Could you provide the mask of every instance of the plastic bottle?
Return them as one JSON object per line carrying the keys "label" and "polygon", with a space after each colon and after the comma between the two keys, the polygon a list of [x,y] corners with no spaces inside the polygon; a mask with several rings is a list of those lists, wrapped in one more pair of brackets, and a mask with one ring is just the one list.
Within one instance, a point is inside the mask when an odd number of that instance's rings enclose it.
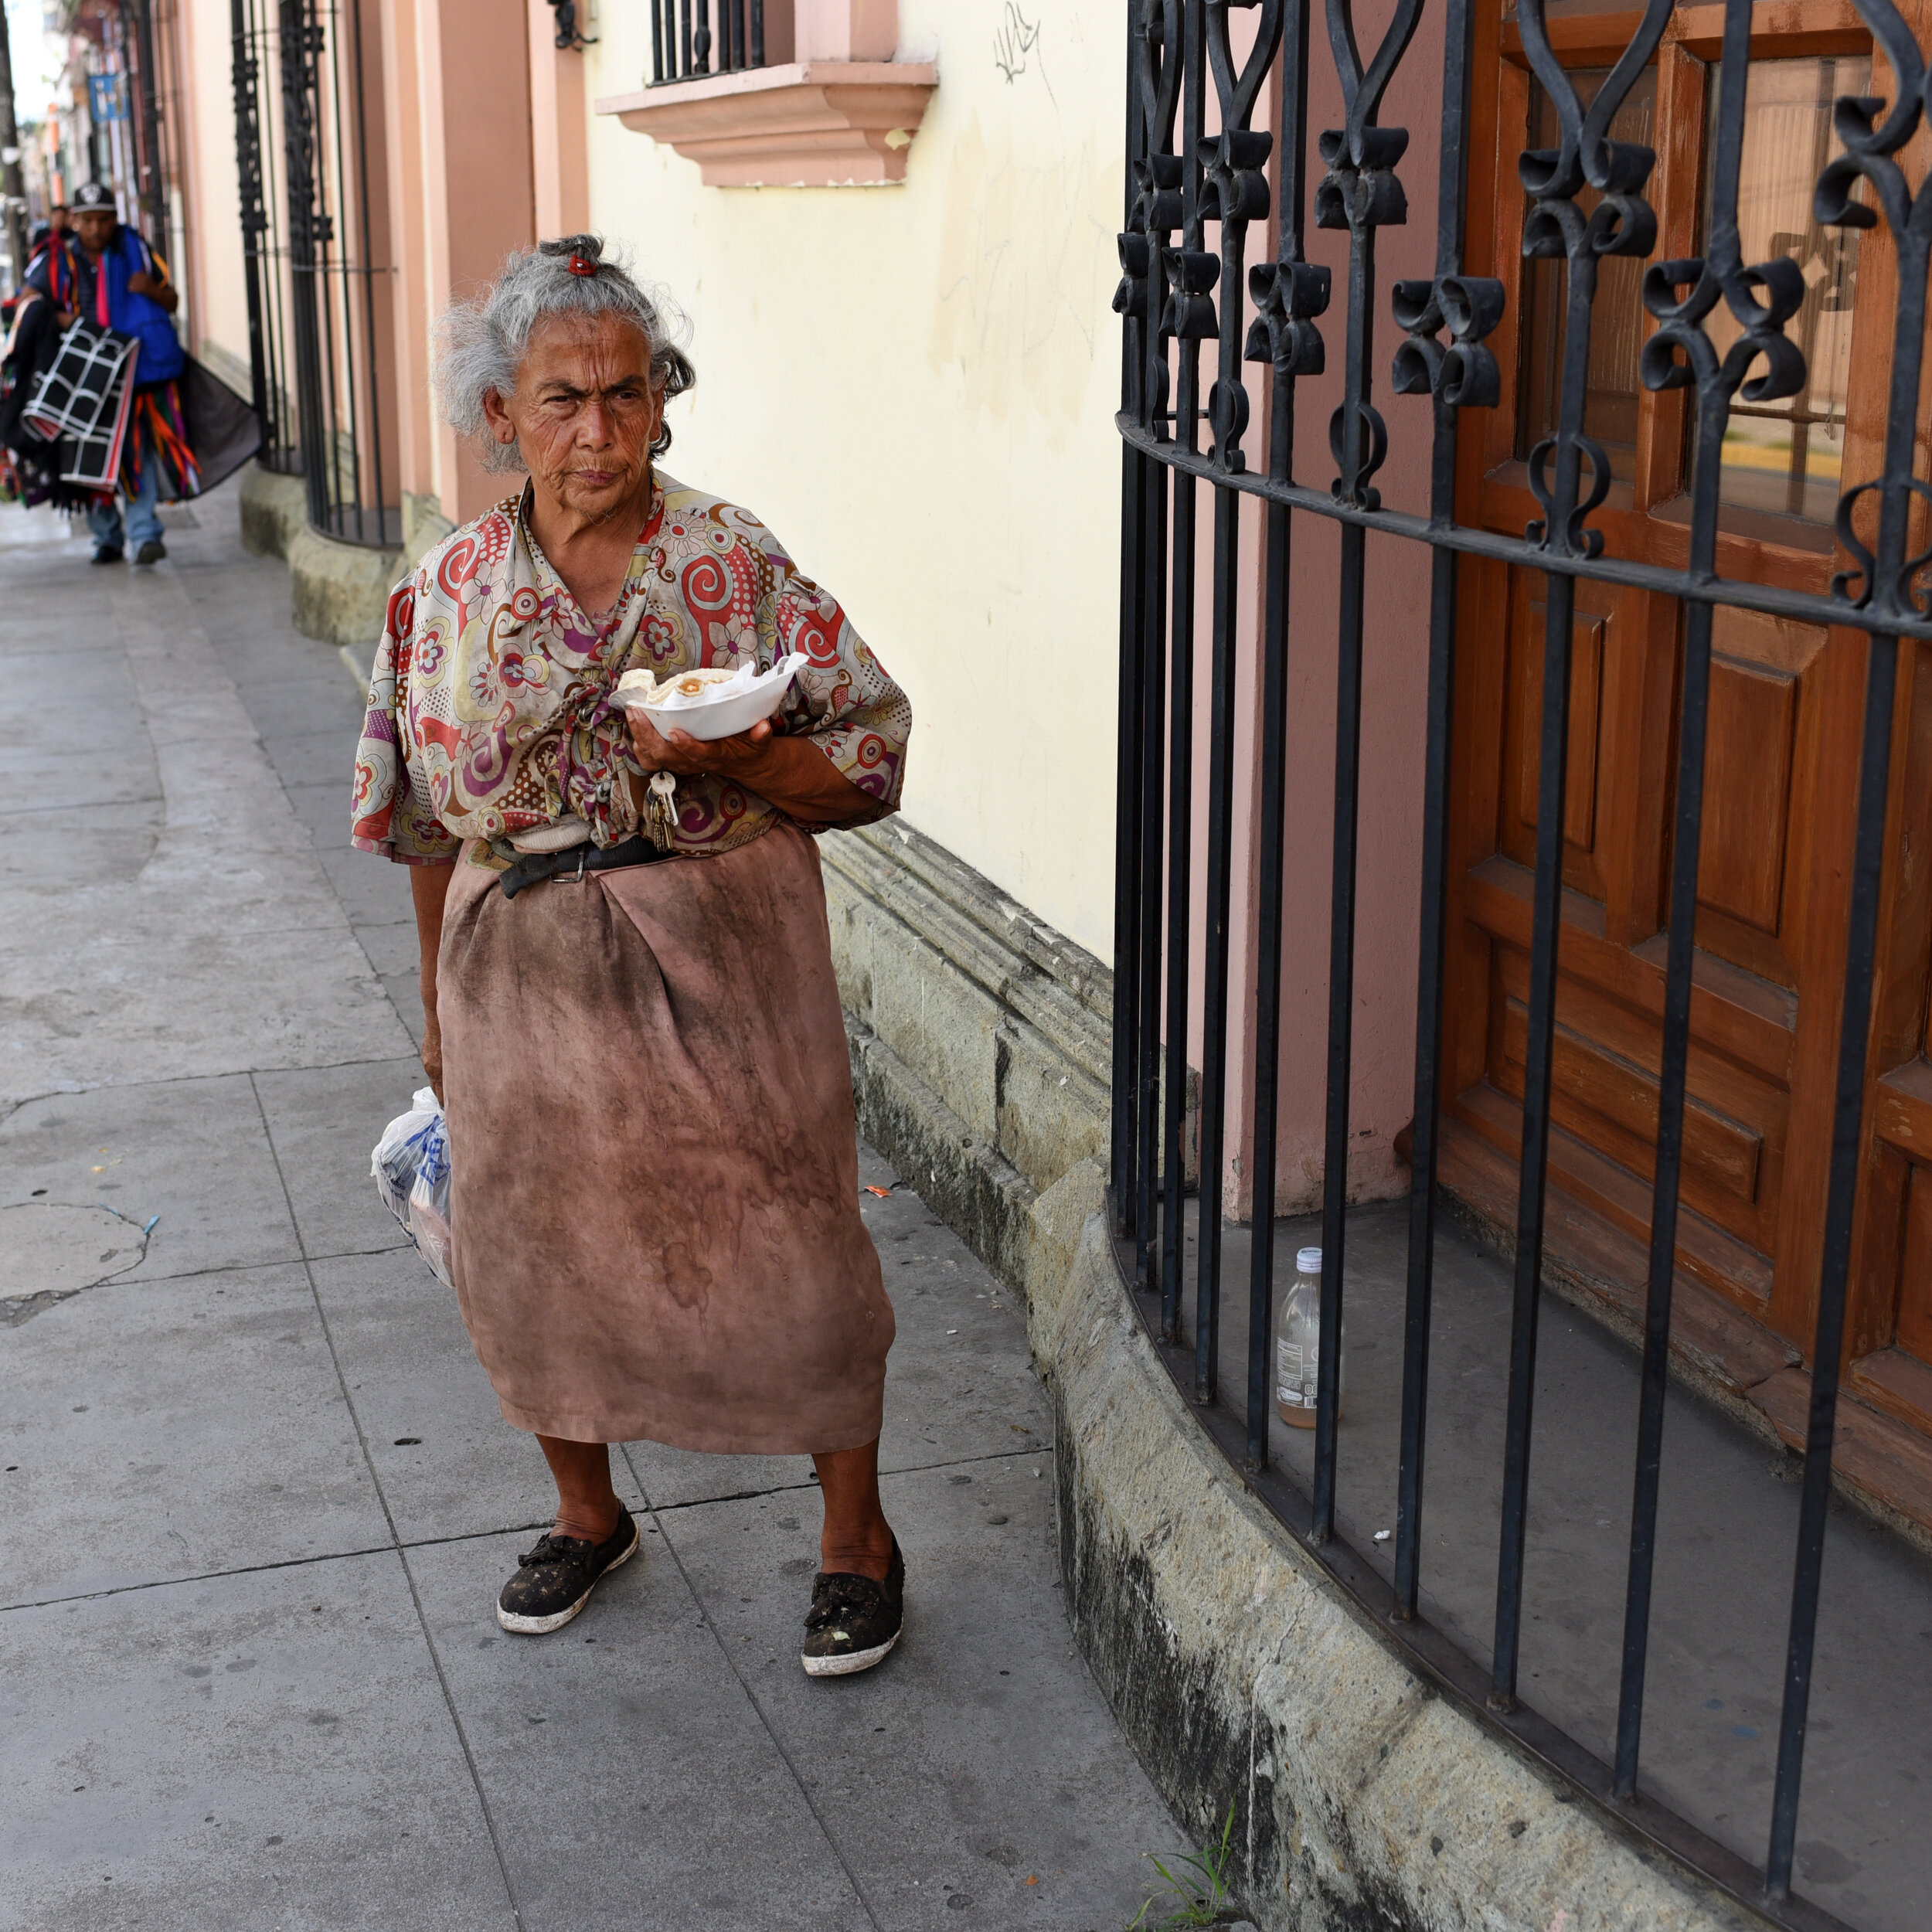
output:
{"label": "plastic bottle", "polygon": [[[1318,1373],[1321,1249],[1309,1246],[1297,1251],[1297,1275],[1281,1304],[1276,1328],[1276,1375],[1277,1412],[1282,1420],[1294,1427],[1311,1428],[1315,1426]],[[1341,1416],[1340,1386],[1338,1380],[1337,1419]]]}

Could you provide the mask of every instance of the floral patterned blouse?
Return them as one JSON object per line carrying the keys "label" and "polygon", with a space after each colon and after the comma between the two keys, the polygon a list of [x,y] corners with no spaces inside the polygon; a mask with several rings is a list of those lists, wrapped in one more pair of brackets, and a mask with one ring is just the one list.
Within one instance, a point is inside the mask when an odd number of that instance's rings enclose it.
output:
{"label": "floral patterned blouse", "polygon": [[[351,840],[359,849],[416,864],[454,859],[463,839],[488,841],[500,863],[513,856],[510,837],[576,814],[600,847],[621,842],[639,829],[640,774],[622,710],[609,703],[609,692],[625,669],[648,665],[659,675],[755,659],[761,672],[794,651],[808,659],[771,721],[775,730],[809,737],[847,779],[877,802],[862,824],[898,808],[912,717],[909,702],[832,598],[798,572],[770,532],[743,509],[662,477],[614,608],[596,619],[581,611],[529,532],[525,498],[509,498],[441,542],[390,594],[355,765]],[[678,779],[672,849],[688,856],[724,852],[757,837],[781,815],[771,803],[721,777]]]}

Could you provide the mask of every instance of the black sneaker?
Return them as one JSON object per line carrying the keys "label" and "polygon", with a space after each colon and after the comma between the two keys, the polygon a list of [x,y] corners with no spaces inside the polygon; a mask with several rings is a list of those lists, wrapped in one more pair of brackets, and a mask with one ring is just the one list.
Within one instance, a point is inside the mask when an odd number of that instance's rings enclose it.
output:
{"label": "black sneaker", "polygon": [[820,1573],[816,1577],[800,1657],[809,1675],[824,1676],[860,1673],[879,1664],[898,1642],[903,1628],[905,1566],[895,1536],[888,1575],[883,1583],[857,1573]]}
{"label": "black sneaker", "polygon": [[636,1554],[641,1539],[634,1520],[621,1504],[619,1520],[611,1535],[601,1543],[546,1533],[534,1548],[519,1557],[519,1568],[500,1593],[497,1611],[498,1622],[506,1631],[520,1634],[545,1634],[563,1627],[580,1613],[600,1578]]}
{"label": "black sneaker", "polygon": [[117,563],[123,560],[124,549],[120,545],[103,545],[97,546],[90,561],[94,565],[105,565]]}
{"label": "black sneaker", "polygon": [[135,553],[134,563],[141,566],[151,566],[165,559],[167,553],[163,542],[158,539],[145,541]]}

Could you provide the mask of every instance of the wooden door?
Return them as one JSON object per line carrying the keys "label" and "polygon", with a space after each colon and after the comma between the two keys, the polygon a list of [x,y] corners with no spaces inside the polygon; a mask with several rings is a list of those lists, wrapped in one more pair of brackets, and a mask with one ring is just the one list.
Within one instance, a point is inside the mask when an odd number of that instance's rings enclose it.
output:
{"label": "wooden door", "polygon": [[[1846,893],[1866,656],[1863,635],[1721,609],[1716,614],[1680,1229],[1678,1345],[1720,1384],[1801,1427],[1804,1356],[1813,1330],[1842,977]],[[1584,581],[1577,604],[1553,1119],[1553,1261],[1628,1314],[1640,1308],[1654,1156],[1682,621],[1675,599]],[[1740,222],[1747,262],[1787,253],[1801,262],[1811,294],[1791,327],[1811,371],[1804,393],[1754,410],[1741,403],[1724,441],[1721,572],[1822,593],[1836,567],[1832,522],[1841,486],[1879,472],[1892,323],[1892,260],[1884,230],[1821,230],[1811,219],[1811,184],[1835,147],[1830,103],[1890,85],[1853,10],[1832,0],[1760,7],[1747,104]],[[1475,560],[1464,566],[1457,715],[1459,786],[1447,1050],[1454,1083],[1444,1178],[1508,1224],[1522,1094],[1545,578]],[[1932,1433],[1932,1065],[1925,1055],[1929,920],[1924,855],[1932,825],[1932,685],[1922,651],[1903,651],[1886,930],[1873,1050],[1873,1111],[1852,1314],[1854,1386],[1895,1422]],[[1549,115],[1508,17],[1484,22],[1477,114],[1495,131],[1494,172],[1471,185],[1472,267],[1508,285],[1502,406],[1465,423],[1461,517],[1513,533],[1537,515],[1524,460],[1554,425],[1564,265],[1522,260],[1518,151],[1543,145]],[[1610,453],[1615,483],[1597,518],[1611,554],[1680,566],[1686,560],[1690,450],[1682,392],[1653,395],[1638,380],[1643,261],[1604,263],[1593,334],[1587,429]],[[1656,259],[1697,254],[1704,226],[1721,9],[1682,7],[1613,132],[1655,148]],[[1550,39],[1587,99],[1633,34],[1638,15],[1552,0]]]}

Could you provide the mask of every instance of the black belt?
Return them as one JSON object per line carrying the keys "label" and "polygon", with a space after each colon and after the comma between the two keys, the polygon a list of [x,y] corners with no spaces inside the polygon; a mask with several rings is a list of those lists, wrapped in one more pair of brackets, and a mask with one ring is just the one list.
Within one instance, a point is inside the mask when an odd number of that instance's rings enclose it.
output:
{"label": "black belt", "polygon": [[558,852],[528,854],[515,861],[498,876],[504,897],[509,900],[529,885],[553,880],[579,883],[588,872],[657,862],[672,856],[639,834],[615,845],[601,849],[589,842]]}

